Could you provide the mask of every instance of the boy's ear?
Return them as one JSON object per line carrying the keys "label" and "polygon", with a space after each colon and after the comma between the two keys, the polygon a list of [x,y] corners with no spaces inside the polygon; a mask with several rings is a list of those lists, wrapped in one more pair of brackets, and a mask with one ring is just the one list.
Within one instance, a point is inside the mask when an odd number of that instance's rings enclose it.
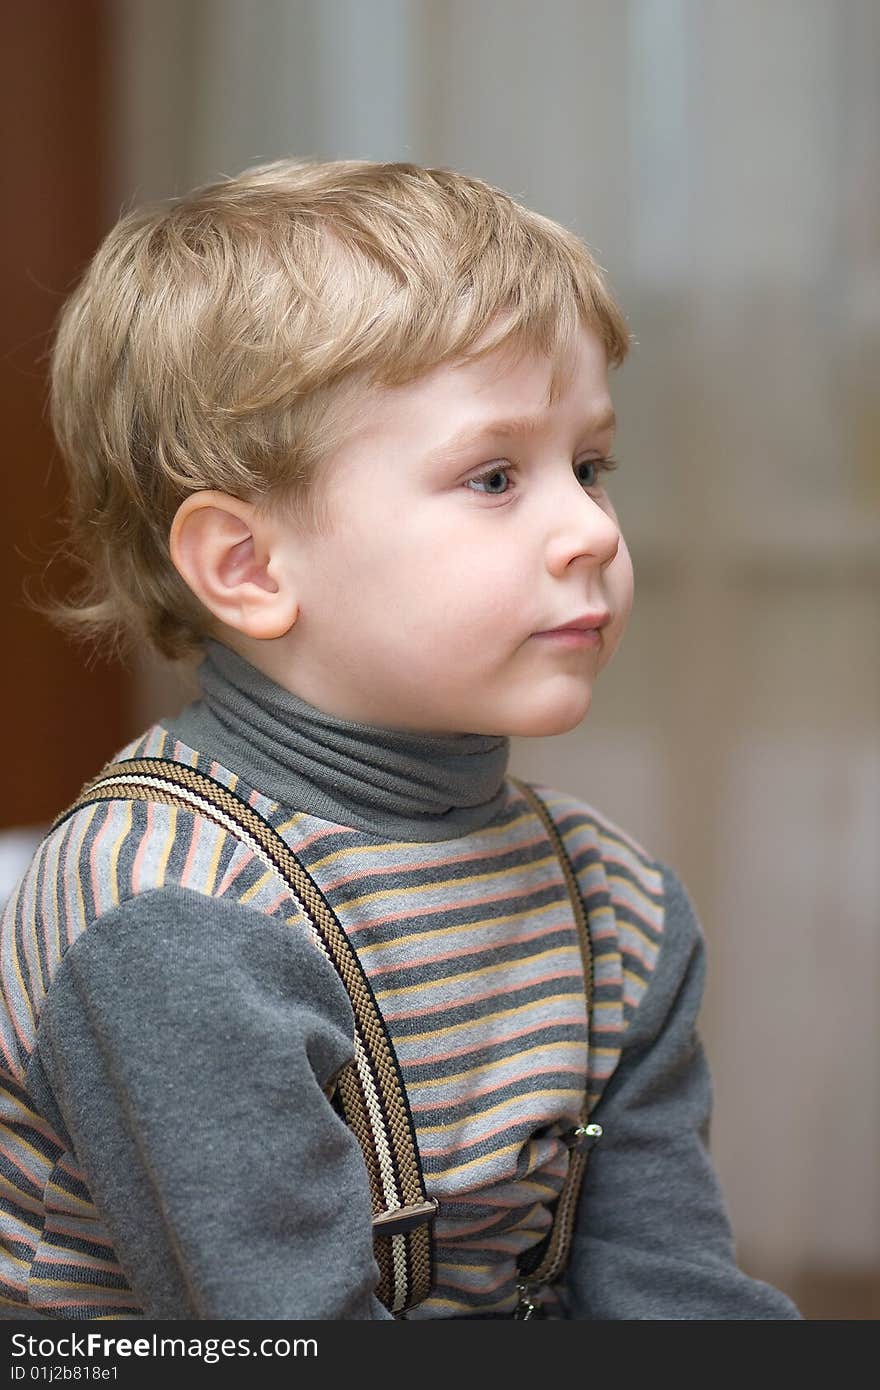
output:
{"label": "boy's ear", "polygon": [[269,639],[284,636],[293,626],[298,615],[298,602],[290,578],[281,562],[278,544],[279,532],[269,519],[259,515],[253,505],[219,492],[201,491],[187,497],[176,512],[169,539],[171,559],[184,581],[207,609],[225,625],[252,638]]}

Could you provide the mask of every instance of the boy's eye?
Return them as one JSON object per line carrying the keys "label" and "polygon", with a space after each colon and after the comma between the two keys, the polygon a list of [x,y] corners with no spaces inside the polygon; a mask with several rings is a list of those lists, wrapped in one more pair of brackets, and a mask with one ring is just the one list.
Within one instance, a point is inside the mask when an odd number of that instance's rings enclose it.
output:
{"label": "boy's eye", "polygon": [[487,492],[491,495],[502,495],[508,488],[504,485],[510,472],[509,467],[496,466],[475,478],[468,480],[467,487],[481,484],[486,486],[478,486],[475,490]]}
{"label": "boy's eye", "polygon": [[[512,469],[510,465],[497,464],[484,473],[467,481],[466,485],[489,495],[503,495],[509,490],[507,484]],[[575,470],[582,485],[588,490],[598,487],[601,474],[611,471],[617,467],[617,460],[609,456],[605,458],[582,460],[575,464]]]}

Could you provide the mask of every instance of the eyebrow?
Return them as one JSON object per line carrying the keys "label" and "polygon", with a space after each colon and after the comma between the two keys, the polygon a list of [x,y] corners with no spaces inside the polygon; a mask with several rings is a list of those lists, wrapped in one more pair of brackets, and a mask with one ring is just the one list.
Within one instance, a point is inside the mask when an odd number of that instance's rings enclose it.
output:
{"label": "eyebrow", "polygon": [[[452,436],[442,444],[430,452],[427,458],[427,463],[440,463],[456,457],[494,438],[521,438],[539,431],[544,423],[543,416],[520,416],[486,422],[475,428],[469,427]],[[603,432],[616,427],[616,416],[613,408],[608,407],[584,423],[586,432]]]}

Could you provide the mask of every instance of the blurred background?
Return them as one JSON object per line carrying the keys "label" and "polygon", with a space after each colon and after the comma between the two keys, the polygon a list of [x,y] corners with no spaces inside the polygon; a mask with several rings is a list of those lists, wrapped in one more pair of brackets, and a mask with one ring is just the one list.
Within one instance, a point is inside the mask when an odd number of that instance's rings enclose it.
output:
{"label": "blurred background", "polygon": [[713,1146],[745,1269],[786,1289],[811,1319],[880,1316],[880,401],[880,5],[872,0],[452,0],[32,0],[4,7],[3,157],[8,209],[2,221],[2,390],[6,451],[2,467],[2,715],[8,736],[3,765],[0,877],[12,873],[32,837],[122,743],[187,699],[191,676],[145,657],[129,669],[87,660],[26,607],[23,585],[37,593],[57,532],[64,485],[45,419],[45,359],[57,310],[105,231],[127,207],[282,156],[349,157],[449,165],[484,178],[577,231],[594,250],[625,310],[638,345],[612,386],[621,423],[612,490],[636,565],[633,624],[582,728],[559,739],[514,741],[513,771],[581,795],[679,870],[708,934],[710,977],[702,1025],[716,1084]]}

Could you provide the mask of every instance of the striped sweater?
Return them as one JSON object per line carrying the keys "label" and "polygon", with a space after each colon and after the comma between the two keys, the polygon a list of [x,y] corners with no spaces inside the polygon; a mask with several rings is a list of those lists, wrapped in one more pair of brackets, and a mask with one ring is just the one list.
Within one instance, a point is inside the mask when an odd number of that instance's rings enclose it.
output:
{"label": "striped sweater", "polygon": [[[329,1080],[351,1056],[351,1014],[341,986],[312,943],[301,912],[284,884],[226,831],[182,808],[114,801],[80,810],[46,838],[3,915],[0,945],[3,997],[0,1027],[0,1296],[8,1311],[67,1318],[196,1317],[384,1317],[375,1297],[366,1177],[356,1141],[325,1099]],[[540,821],[510,780],[502,810],[488,826],[453,839],[420,844],[351,829],[270,800],[157,725],[118,756],[169,756],[231,786],[273,824],[315,879],[357,949],[394,1041],[412,1109],[427,1189],[437,1199],[434,1290],[410,1318],[509,1315],[515,1304],[515,1259],[546,1233],[568,1160],[559,1135],[577,1119],[585,1087],[599,1119],[616,1072],[631,1086],[622,1054],[661,954],[673,875],[589,806],[558,792],[540,788],[569,853],[587,912],[594,953],[594,1009],[588,1038],[578,938],[561,871]],[[706,1085],[688,1021],[669,1075],[689,1059],[687,1153],[671,1154],[690,1184],[685,1209],[705,1227],[692,1281],[729,1310],[693,1313],[704,1293],[676,1316],[797,1316],[784,1299],[736,1271],[723,1207],[705,1151]],[[608,1274],[596,1302],[584,1287],[604,1271],[583,1230],[576,1237],[568,1283],[545,1294],[551,1316],[635,1316]],[[582,1200],[595,1213],[597,1251],[607,1243],[602,1222],[633,1224],[618,1193],[607,1212],[591,1175]],[[693,940],[677,956],[672,1005],[695,958]]]}

